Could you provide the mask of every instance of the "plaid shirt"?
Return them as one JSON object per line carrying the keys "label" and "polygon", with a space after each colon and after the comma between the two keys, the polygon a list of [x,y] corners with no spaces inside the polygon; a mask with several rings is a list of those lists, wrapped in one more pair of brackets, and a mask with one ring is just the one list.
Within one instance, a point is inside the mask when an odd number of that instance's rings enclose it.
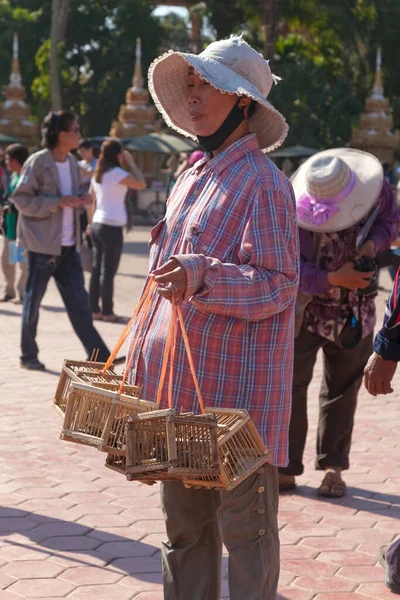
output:
{"label": "plaid shirt", "polygon": [[[151,271],[174,256],[185,269],[187,277],[186,297],[181,307],[189,338],[197,374],[205,405],[248,410],[271,453],[271,463],[280,467],[287,463],[288,428],[290,419],[293,360],[294,306],[298,283],[298,243],[294,199],[291,186],[286,178],[260,150],[254,133],[241,139],[213,158],[205,157],[178,180],[169,199],[165,219],[152,229],[150,263]],[[143,384],[143,397],[155,401],[171,308],[169,302],[155,294],[135,356],[132,379]],[[199,408],[182,338],[179,331],[175,357],[173,395],[175,405],[198,414]],[[167,387],[165,383],[162,407],[166,403]]]}

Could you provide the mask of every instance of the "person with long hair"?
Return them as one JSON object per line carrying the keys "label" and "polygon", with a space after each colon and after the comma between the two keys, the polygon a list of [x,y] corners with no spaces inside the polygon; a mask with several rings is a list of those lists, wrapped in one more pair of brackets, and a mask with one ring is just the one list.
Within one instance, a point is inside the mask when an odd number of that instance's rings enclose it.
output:
{"label": "person with long hair", "polygon": [[80,177],[77,162],[70,152],[78,147],[80,136],[79,122],[75,114],[67,109],[47,114],[42,126],[42,150],[33,154],[25,163],[19,180],[11,199],[19,211],[22,243],[28,252],[29,275],[23,299],[21,367],[32,370],[44,370],[44,364],[38,360],[38,349],[36,337],[40,305],[50,279],[54,277],[73,327],[89,357],[97,349],[99,361],[105,361],[111,353],[93,325],[89,299],[84,287],[83,273],[79,255],[80,239],[80,213],[84,205],[91,200],[88,195],[80,196]]}
{"label": "person with long hair", "polygon": [[129,152],[123,150],[121,143],[115,139],[110,139],[103,142],[91,186],[91,191],[94,203],[88,206],[88,227],[87,231],[91,237],[93,245],[93,262],[90,286],[90,300],[94,319],[103,320],[109,322],[121,322],[121,318],[114,314],[113,305],[114,279],[117,272],[123,245],[123,228],[127,223],[127,213],[125,203],[125,197],[128,188],[139,190],[146,188],[146,183],[142,173],[135,164]]}

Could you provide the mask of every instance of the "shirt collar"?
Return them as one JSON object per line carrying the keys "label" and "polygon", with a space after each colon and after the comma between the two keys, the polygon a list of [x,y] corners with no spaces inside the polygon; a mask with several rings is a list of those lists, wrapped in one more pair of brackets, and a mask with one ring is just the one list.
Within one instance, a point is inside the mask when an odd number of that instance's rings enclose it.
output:
{"label": "shirt collar", "polygon": [[199,161],[194,169],[196,174],[198,174],[202,171],[212,170],[218,174],[222,173],[227,167],[235,163],[248,153],[256,150],[260,150],[256,135],[255,133],[251,133],[236,141],[215,157],[206,154],[204,158]]}

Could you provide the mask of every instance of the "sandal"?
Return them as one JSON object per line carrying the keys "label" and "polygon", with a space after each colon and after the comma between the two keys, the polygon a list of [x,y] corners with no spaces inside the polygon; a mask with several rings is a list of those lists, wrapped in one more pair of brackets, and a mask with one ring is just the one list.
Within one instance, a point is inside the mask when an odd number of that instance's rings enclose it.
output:
{"label": "sandal", "polygon": [[384,545],[379,549],[377,558],[379,562],[384,569],[385,574],[384,579],[385,585],[396,594],[400,594],[400,584],[394,581],[390,571],[389,565],[387,559],[387,551],[390,547],[388,545]]}
{"label": "sandal", "polygon": [[120,316],[113,314],[109,315],[102,315],[102,319],[104,322],[113,323],[118,323],[125,324],[129,322],[129,321],[130,320],[125,317]]}
{"label": "sandal", "polygon": [[292,490],[296,489],[297,485],[295,481],[295,477],[290,475],[283,474],[279,474],[279,492],[283,492]]}
{"label": "sandal", "polygon": [[92,319],[95,320],[101,321],[103,320],[103,316],[101,312],[93,312],[92,315]]}
{"label": "sandal", "polygon": [[346,495],[346,483],[342,480],[341,475],[332,471],[328,471],[322,481],[320,486],[317,491],[319,496],[327,497],[340,498]]}

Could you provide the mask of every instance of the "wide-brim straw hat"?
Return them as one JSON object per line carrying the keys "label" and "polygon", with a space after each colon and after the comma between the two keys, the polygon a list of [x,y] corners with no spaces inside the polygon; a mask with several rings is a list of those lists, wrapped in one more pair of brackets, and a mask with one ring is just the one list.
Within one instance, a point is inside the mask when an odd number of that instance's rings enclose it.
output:
{"label": "wide-brim straw hat", "polygon": [[168,126],[185,136],[197,139],[195,128],[189,114],[187,98],[187,84],[188,66],[192,67],[199,76],[221,92],[249,97],[259,103],[249,121],[249,131],[256,133],[260,148],[268,152],[278,148],[287,136],[288,126],[283,115],[268,102],[267,98],[273,83],[280,79],[272,74],[268,62],[239,36],[233,36],[229,39],[213,42],[199,55],[189,53],[170,51],[157,58],[150,66],[148,75],[149,81],[149,90],[157,107]]}
{"label": "wide-brim straw hat", "polygon": [[363,219],[375,205],[381,193],[384,178],[382,165],[376,157],[366,152],[349,148],[336,148],[317,153],[304,162],[292,176],[291,180],[296,198],[298,225],[304,229],[317,232],[337,232],[351,227]]}

